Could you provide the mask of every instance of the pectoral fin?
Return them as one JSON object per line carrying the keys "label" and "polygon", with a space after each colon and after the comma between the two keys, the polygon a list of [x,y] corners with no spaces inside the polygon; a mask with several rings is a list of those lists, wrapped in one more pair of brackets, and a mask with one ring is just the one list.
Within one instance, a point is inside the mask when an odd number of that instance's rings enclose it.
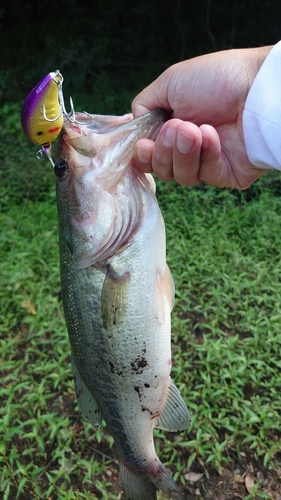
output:
{"label": "pectoral fin", "polygon": [[170,270],[168,266],[166,264],[166,270],[163,279],[163,285],[165,294],[169,302],[170,306],[170,311],[172,311],[174,303],[175,290],[174,281]]}
{"label": "pectoral fin", "polygon": [[169,381],[167,398],[159,416],[156,421],[155,427],[168,431],[177,432],[188,428],[190,423],[190,416],[185,403],[178,389],[170,377]]}
{"label": "pectoral fin", "polygon": [[96,402],[94,398],[81,376],[74,359],[73,354],[71,359],[76,393],[79,408],[81,412],[82,416],[86,421],[91,423],[95,428],[99,428],[101,424],[102,418],[101,413]]}
{"label": "pectoral fin", "polygon": [[157,295],[156,293],[158,308],[158,313],[160,322],[164,325],[165,319],[165,310],[167,310],[166,304],[168,304],[169,310],[171,313],[174,303],[174,296],[175,292],[174,283],[172,275],[168,266],[166,265],[165,271],[161,273],[160,270],[157,270],[156,277],[156,289]]}
{"label": "pectoral fin", "polygon": [[108,329],[121,324],[125,315],[127,307],[127,294],[129,281],[130,277],[129,273],[126,273],[121,277],[117,275],[111,267],[109,267],[103,286],[101,297],[101,309],[104,328]]}

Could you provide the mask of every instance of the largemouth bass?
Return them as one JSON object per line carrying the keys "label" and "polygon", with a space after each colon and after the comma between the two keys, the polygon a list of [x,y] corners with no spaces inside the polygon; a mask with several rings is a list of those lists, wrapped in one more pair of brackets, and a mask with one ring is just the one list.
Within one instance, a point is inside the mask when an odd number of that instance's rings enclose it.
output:
{"label": "largemouth bass", "polygon": [[111,117],[76,113],[76,122],[65,120],[55,170],[57,177],[57,197],[60,233],[61,276],[64,310],[72,351],[72,364],[78,402],[83,417],[97,428],[104,419],[117,447],[120,458],[120,472],[125,498],[129,500],[155,500],[158,488],[174,499],[183,499],[184,495],[156,455],[153,439],[153,427],[178,432],[188,427],[190,420],[186,406],[170,376],[171,362],[170,317],[174,295],[174,285],[166,260],[165,226],[155,195],[155,186],[152,176],[136,171],[132,165],[133,146],[139,138],[155,138],[166,118],[164,110],[156,110],[135,119],[129,114],[119,117]]}

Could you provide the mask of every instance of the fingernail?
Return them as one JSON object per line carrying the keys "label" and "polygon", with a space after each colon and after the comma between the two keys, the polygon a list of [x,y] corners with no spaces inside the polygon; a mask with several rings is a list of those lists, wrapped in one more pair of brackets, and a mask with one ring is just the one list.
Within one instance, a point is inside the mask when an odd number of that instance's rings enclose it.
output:
{"label": "fingernail", "polygon": [[192,137],[180,130],[177,131],[176,141],[176,145],[180,152],[183,153],[187,153],[192,148],[194,144],[194,140]]}
{"label": "fingernail", "polygon": [[173,127],[167,127],[167,128],[164,133],[163,137],[163,141],[166,147],[170,147],[174,146],[176,133],[176,129]]}
{"label": "fingernail", "polygon": [[151,151],[147,149],[138,147],[137,150],[137,156],[140,162],[144,164],[146,164],[150,162],[151,160]]}

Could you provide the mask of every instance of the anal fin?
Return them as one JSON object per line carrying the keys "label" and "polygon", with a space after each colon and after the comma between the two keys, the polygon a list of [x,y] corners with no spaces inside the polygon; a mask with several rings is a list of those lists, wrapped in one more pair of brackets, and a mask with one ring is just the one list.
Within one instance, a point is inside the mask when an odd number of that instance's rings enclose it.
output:
{"label": "anal fin", "polygon": [[167,398],[159,416],[156,421],[155,427],[168,431],[174,432],[181,431],[188,428],[190,423],[190,416],[188,410],[184,401],[178,389],[170,377],[169,381]]}
{"label": "anal fin", "polygon": [[78,404],[80,410],[83,418],[88,422],[92,424],[96,428],[100,428],[102,419],[101,413],[97,404],[93,396],[81,376],[73,356],[72,354],[71,358],[75,387]]}

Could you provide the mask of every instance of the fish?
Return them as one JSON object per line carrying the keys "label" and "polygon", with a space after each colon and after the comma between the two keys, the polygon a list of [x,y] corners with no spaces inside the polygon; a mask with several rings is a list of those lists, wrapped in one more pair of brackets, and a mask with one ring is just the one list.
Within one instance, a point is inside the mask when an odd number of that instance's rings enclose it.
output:
{"label": "fish", "polygon": [[119,456],[121,482],[126,500],[155,500],[157,490],[163,490],[174,500],[183,500],[185,495],[157,456],[153,440],[153,429],[158,428],[170,431],[182,431],[189,427],[190,417],[187,407],[171,377],[171,312],[174,300],[174,285],[172,276],[166,262],[165,224],[155,196],[155,183],[152,176],[138,171],[133,167],[133,151],[136,141],[141,138],[155,138],[167,118],[165,110],[157,109],[136,118],[130,113],[122,116],[92,115],[87,113],[86,120],[82,113],[76,113],[77,123],[65,119],[54,169],[57,178],[56,185],[59,226],[61,282],[64,313],[71,346],[71,359],[78,404],[83,418],[98,429],[103,419],[114,440]]}

